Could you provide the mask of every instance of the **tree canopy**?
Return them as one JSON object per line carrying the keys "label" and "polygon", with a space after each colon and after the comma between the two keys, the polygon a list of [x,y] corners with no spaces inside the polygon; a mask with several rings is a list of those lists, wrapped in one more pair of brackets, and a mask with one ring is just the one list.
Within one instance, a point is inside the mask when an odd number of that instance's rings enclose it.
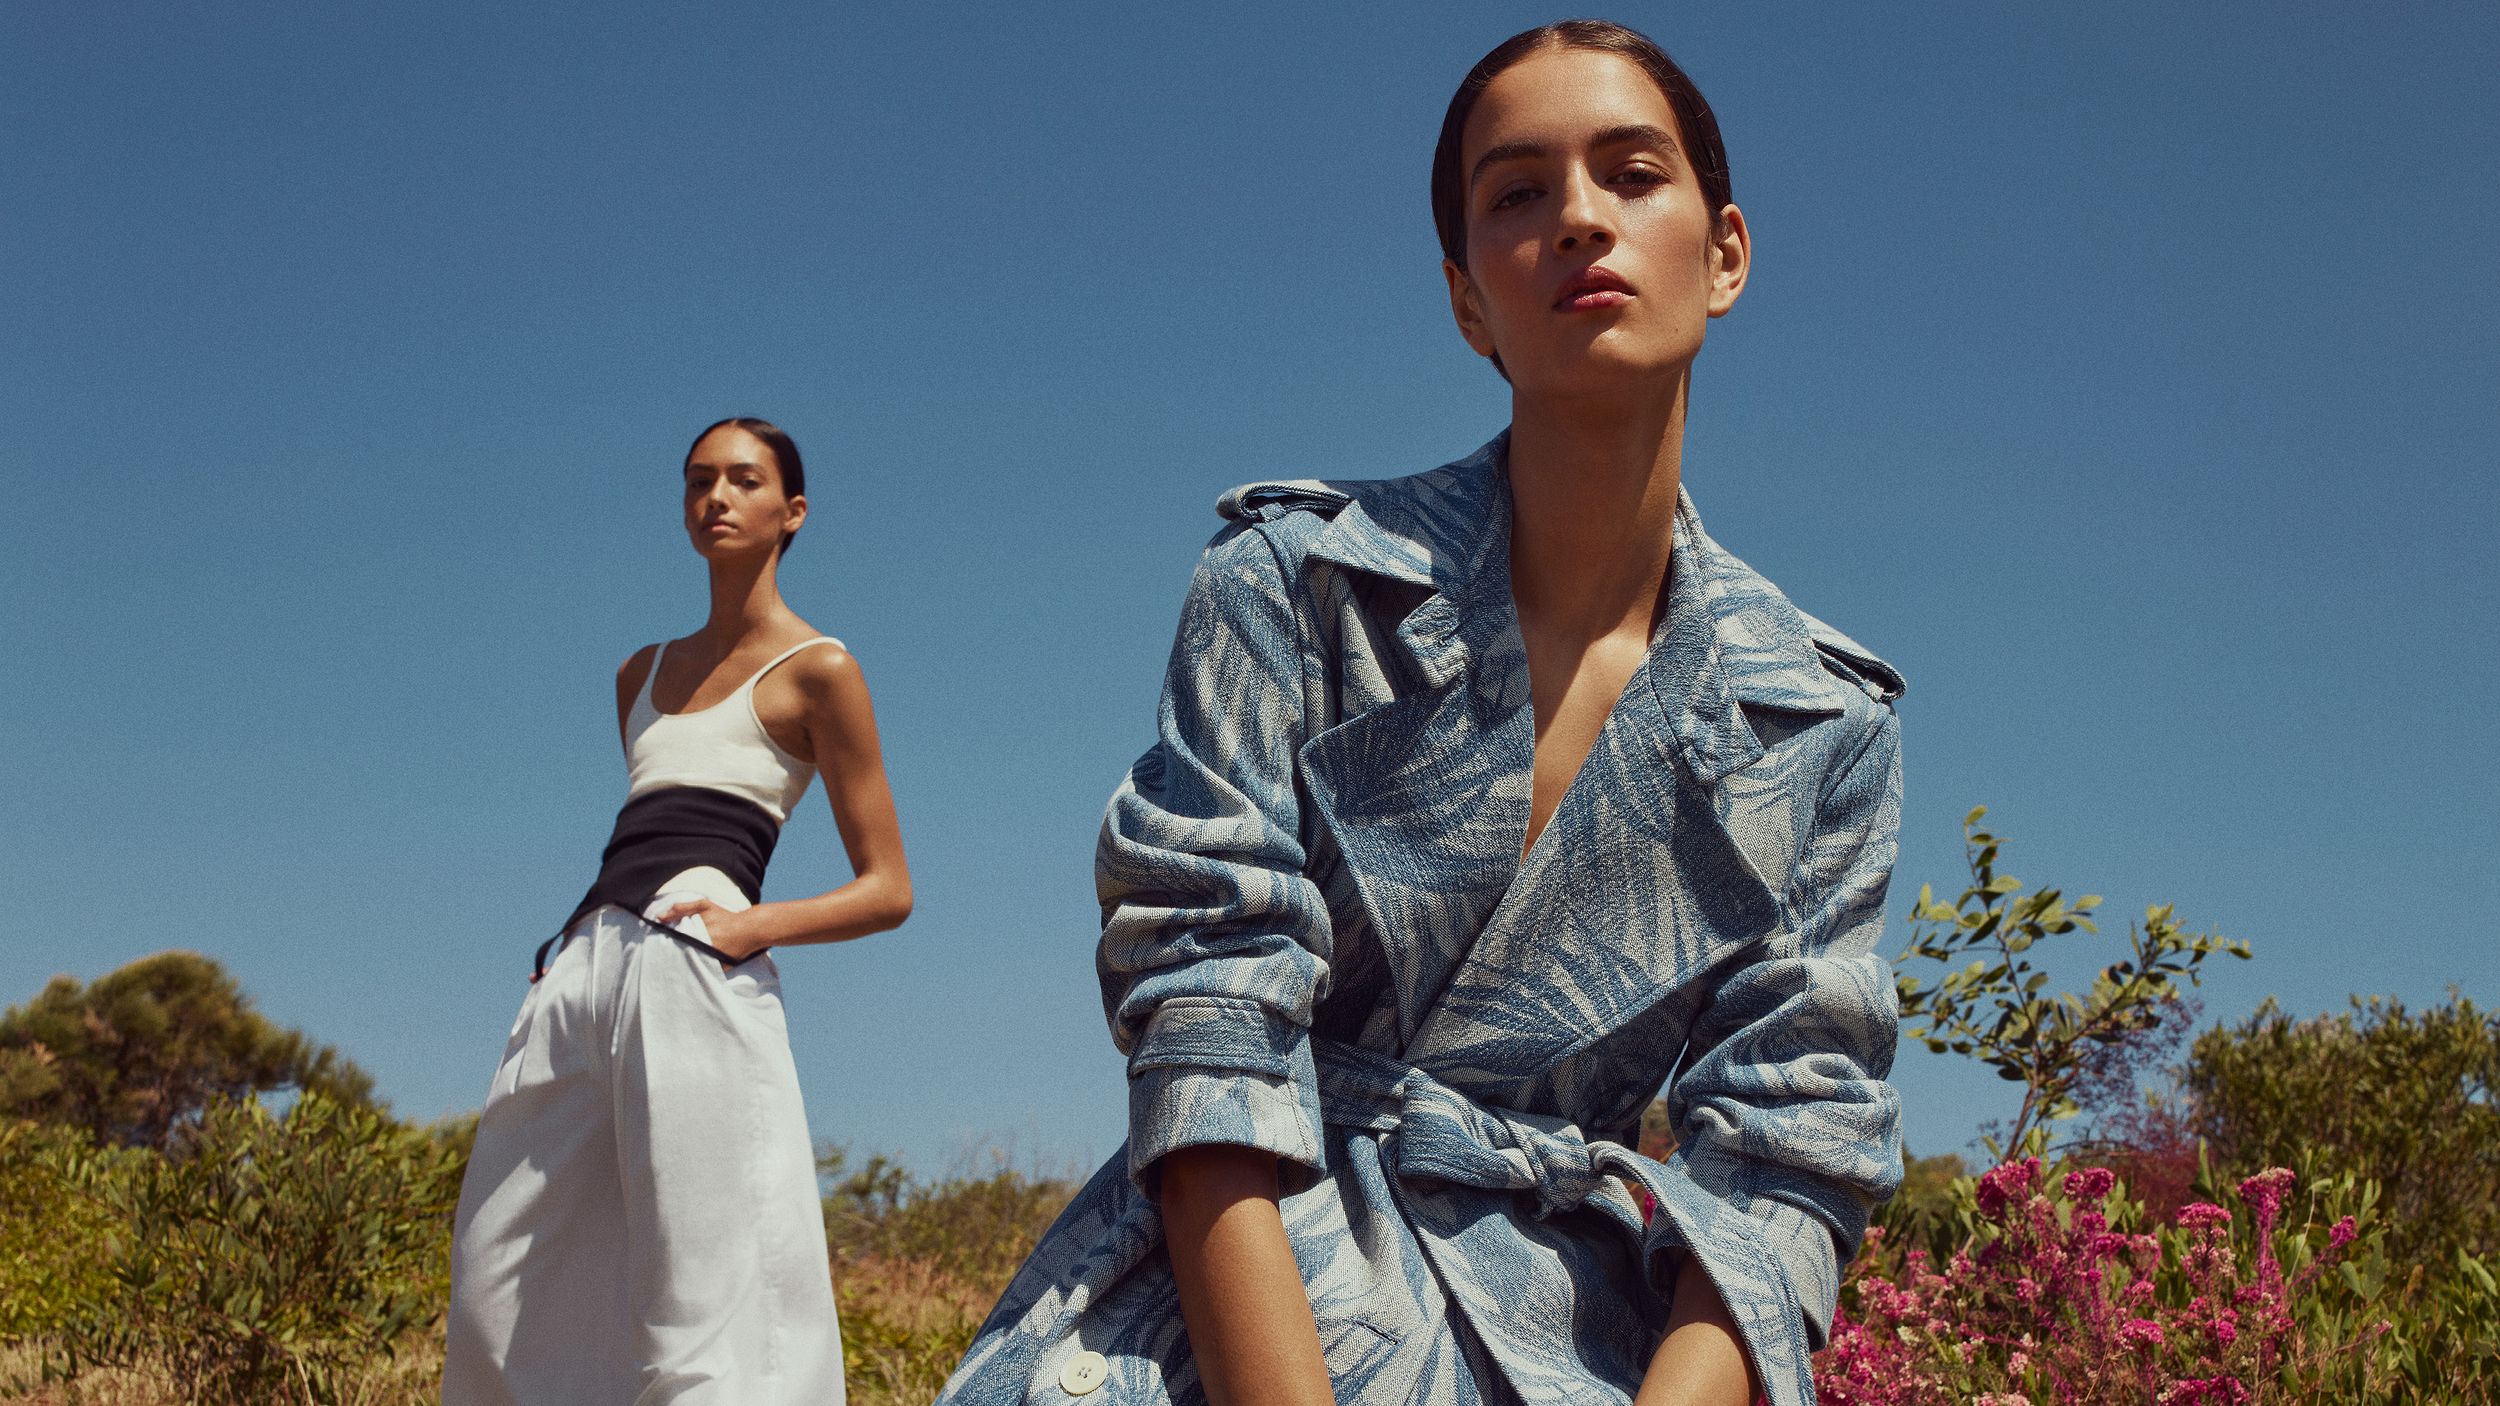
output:
{"label": "tree canopy", "polygon": [[181,1138],[212,1101],[279,1090],[316,1091],[348,1105],[372,1106],[374,1080],[335,1049],[266,1019],[221,964],[200,953],[169,951],[145,956],[84,986],[70,976],[55,977],[31,1002],[0,1015],[0,1113],[82,1128],[103,1143],[164,1148]]}

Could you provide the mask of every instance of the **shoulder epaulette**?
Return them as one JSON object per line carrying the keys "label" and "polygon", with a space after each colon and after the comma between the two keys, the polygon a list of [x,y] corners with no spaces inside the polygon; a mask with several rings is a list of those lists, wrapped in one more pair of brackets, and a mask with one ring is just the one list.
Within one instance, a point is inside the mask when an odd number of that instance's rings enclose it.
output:
{"label": "shoulder epaulette", "polygon": [[1271,522],[1291,512],[1308,512],[1332,519],[1351,499],[1350,495],[1321,481],[1305,480],[1256,481],[1231,489],[1220,497],[1216,510],[1228,520],[1248,522]]}
{"label": "shoulder epaulette", "polygon": [[1821,661],[1827,670],[1861,688],[1878,702],[1889,704],[1902,697],[1906,690],[1906,681],[1895,668],[1850,637],[1809,614],[1800,611]]}

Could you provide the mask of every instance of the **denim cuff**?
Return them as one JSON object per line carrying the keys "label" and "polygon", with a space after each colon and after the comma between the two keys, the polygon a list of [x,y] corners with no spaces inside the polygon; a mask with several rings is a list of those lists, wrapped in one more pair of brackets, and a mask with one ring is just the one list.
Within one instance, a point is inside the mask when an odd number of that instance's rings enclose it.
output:
{"label": "denim cuff", "polygon": [[1317,1081],[1307,1031],[1252,1000],[1183,996],[1159,1006],[1130,1056],[1130,1175],[1151,1196],[1155,1192],[1154,1165],[1167,1153],[1185,1147],[1218,1144],[1258,1148],[1317,1172],[1324,1169]]}

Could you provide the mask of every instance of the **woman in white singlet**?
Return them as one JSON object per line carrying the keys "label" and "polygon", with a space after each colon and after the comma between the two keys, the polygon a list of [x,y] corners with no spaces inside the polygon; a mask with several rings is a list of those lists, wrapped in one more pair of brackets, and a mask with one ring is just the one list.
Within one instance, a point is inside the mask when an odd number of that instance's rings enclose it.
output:
{"label": "woman in white singlet", "polygon": [[[776,589],[777,563],[806,517],[803,464],[790,437],[766,421],[739,417],[707,427],[684,459],[684,526],[710,571],[710,616],[694,634],[634,653],[617,672],[617,702],[631,784],[593,886],[563,928],[543,945],[484,1109],[456,1220],[443,1399],[447,1406],[840,1406],[842,1357],[811,1147],[769,948],[851,939],[899,925],[911,911],[911,887],[866,685],[851,654],[794,614]],[[822,774],[855,878],[814,898],[760,904],[760,882],[781,827],[815,774]]]}

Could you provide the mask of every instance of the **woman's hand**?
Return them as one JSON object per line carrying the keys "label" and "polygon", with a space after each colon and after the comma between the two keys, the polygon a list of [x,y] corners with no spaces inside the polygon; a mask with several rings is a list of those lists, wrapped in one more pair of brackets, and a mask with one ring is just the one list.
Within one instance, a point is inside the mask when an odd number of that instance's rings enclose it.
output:
{"label": "woman's hand", "polygon": [[766,920],[761,917],[763,905],[740,910],[727,908],[708,898],[695,898],[675,904],[656,920],[671,926],[688,917],[700,917],[707,944],[736,961],[742,961],[773,945]]}

